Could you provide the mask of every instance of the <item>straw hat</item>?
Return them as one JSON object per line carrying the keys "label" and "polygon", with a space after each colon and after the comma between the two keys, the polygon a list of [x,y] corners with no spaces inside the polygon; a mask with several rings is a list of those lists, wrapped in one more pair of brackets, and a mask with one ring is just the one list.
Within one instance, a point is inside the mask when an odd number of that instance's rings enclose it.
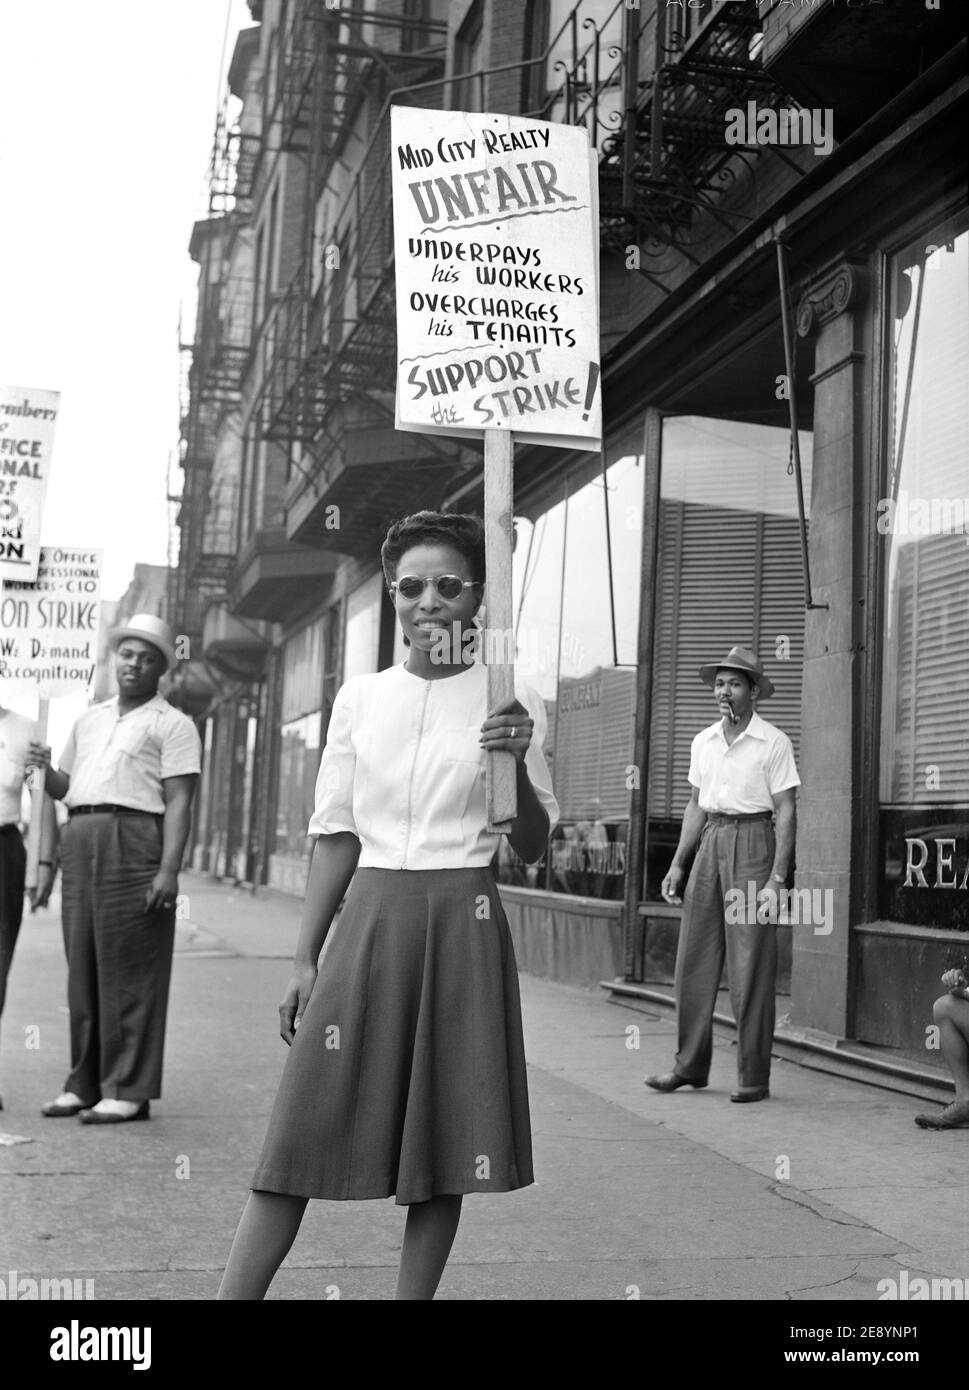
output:
{"label": "straw hat", "polygon": [[158,649],[164,656],[167,670],[176,664],[176,656],[173,631],[167,622],[154,615],[146,613],[140,613],[134,615],[122,626],[113,631],[110,639],[112,648],[116,650],[124,638],[136,638],[149,643]]}
{"label": "straw hat", "polygon": [[769,698],[774,692],[775,688],[772,682],[764,673],[762,665],[757,656],[751,650],[734,645],[723,660],[703,665],[699,669],[700,680],[711,687],[715,684],[717,672],[725,668],[742,672],[755,681],[759,688],[759,698],[764,699]]}

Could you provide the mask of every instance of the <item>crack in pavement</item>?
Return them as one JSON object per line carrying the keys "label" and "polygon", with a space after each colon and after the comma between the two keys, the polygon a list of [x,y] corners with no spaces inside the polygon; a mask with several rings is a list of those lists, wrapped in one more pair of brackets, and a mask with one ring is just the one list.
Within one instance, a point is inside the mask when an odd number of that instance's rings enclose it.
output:
{"label": "crack in pavement", "polygon": [[769,1184],[768,1190],[774,1195],[812,1213],[822,1220],[832,1224],[870,1231],[875,1234],[884,1234],[867,1222],[848,1219],[841,1219],[826,1212],[821,1212],[813,1205],[807,1193],[800,1193],[801,1201],[797,1192],[783,1188],[775,1184]]}
{"label": "crack in pavement", "polygon": [[857,1277],[859,1270],[857,1264],[849,1273],[840,1278],[824,1283],[817,1283],[788,1290],[785,1296],[785,1301],[793,1301],[793,1295],[797,1293],[827,1289],[830,1289]]}

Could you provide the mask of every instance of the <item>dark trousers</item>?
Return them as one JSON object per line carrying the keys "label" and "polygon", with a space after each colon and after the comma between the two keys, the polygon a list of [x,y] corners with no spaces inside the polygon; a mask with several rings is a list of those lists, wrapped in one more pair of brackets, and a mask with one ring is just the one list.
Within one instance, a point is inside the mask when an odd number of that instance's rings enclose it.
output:
{"label": "dark trousers", "polygon": [[162,843],[161,818],[146,813],[100,814],[73,816],[64,831],[61,848],[64,943],[68,962],[68,1000],[70,1016],[71,1071],[63,1087],[91,1105],[99,1098],[142,1100],[160,1096],[165,1027],[174,940],[175,910],[147,913],[145,907],[146,894],[160,866]]}
{"label": "dark trousers", "polygon": [[24,903],[26,855],[24,844],[18,828],[14,825],[0,826],[0,1016],[4,1006],[8,976],[22,920]]}
{"label": "dark trousers", "polygon": [[707,1080],[711,1062],[713,1034],[712,1018],[726,954],[731,1000],[738,1032],[738,1085],[749,1087],[768,1085],[775,1014],[775,985],[777,962],[776,926],[749,921],[725,923],[725,897],[730,889],[739,889],[747,899],[749,883],[754,883],[753,896],[769,881],[774,857],[774,830],[769,819],[706,822],[685,892],[675,973],[678,1037],[675,1072],[692,1080]]}

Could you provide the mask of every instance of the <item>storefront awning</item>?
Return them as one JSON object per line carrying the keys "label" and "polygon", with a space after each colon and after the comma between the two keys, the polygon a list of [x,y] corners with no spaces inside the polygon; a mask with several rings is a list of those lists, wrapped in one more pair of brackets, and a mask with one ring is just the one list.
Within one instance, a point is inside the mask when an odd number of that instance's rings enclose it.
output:
{"label": "storefront awning", "polygon": [[207,610],[203,621],[202,648],[204,659],[219,672],[235,679],[257,680],[263,677],[266,656],[271,644],[267,624],[247,621],[236,616],[223,604],[213,604]]}
{"label": "storefront awning", "polygon": [[288,538],[284,527],[261,529],[254,533],[239,556],[232,582],[233,611],[241,617],[274,621],[289,621],[301,608],[319,604],[326,596],[340,557],[331,551],[302,545]]}

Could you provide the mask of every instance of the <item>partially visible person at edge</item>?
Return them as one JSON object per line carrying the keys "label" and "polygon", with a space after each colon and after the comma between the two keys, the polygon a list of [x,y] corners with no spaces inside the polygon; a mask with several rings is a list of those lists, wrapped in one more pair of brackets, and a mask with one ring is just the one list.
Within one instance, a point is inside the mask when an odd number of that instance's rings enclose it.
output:
{"label": "partially visible person at edge", "polygon": [[[526,864],[540,860],[559,811],[541,749],[547,723],[542,699],[519,681],[516,696],[488,710],[486,672],[469,641],[486,580],[483,524],[477,516],[423,511],[394,522],[381,548],[384,575],[409,652],[405,663],[347,680],[334,700],[308,833],[316,838],[292,978],[280,1007],[281,1035],[290,1047],[267,1135],[219,1292],[221,1299],[261,1299],[297,1234],[308,1199],[381,1199],[393,1195],[407,1210],[395,1296],[402,1301],[433,1299],[457,1230],[464,1193],[504,1193],[534,1182],[517,966],[491,864],[500,837],[487,830],[485,776],[486,750],[505,749],[515,757],[518,812],[507,838]],[[329,940],[331,921],[349,885],[345,907]]]}
{"label": "partially visible person at edge", "polygon": [[969,1127],[969,986],[969,981],[963,969],[951,969],[942,974],[941,981],[948,992],[936,1000],[933,1007],[933,1017],[938,1028],[943,1055],[955,1081],[955,1100],[938,1112],[921,1113],[915,1116],[915,1123],[924,1129],[944,1129]]}
{"label": "partially visible person at edge", "polygon": [[201,765],[201,745],[194,723],[158,693],[159,680],[176,659],[173,634],[168,624],[151,614],[138,614],[112,634],[119,695],[87,710],[77,719],[56,771],[50,764],[50,748],[32,742],[30,760],[44,767],[47,792],[67,804],[69,818],[61,842],[63,925],[68,965],[71,1065],[62,1093],[41,1108],[45,1117],[77,1117],[85,1124],[113,1124],[150,1118],[150,1100],[161,1095],[162,1062],[174,939],[179,869],[190,828],[191,806]]}
{"label": "partially visible person at edge", "polygon": [[[20,827],[29,744],[36,738],[36,726],[30,718],[0,706],[0,1018],[4,1008],[8,977],[22,921],[25,895],[26,850]],[[41,832],[40,852],[36,883],[28,892],[32,912],[47,905],[55,878],[57,831],[53,803],[45,798]]]}
{"label": "partially visible person at edge", "polygon": [[[675,972],[678,1048],[672,1072],[646,1077],[646,1084],[660,1092],[706,1087],[712,1058],[713,1016],[725,954],[737,1036],[738,1088],[729,1098],[741,1104],[767,1099],[775,1018],[777,891],[785,888],[795,845],[797,771],[790,738],[761,717],[756,706],[775,692],[755,653],[735,645],[723,660],[700,667],[700,680],[711,687],[721,718],[694,737],[688,778],[693,789],[684,816],[679,843],[661,890],[666,901],[683,904]],[[727,904],[741,898],[757,907],[740,921],[726,918]],[[696,855],[682,899],[686,863],[696,848]]]}

